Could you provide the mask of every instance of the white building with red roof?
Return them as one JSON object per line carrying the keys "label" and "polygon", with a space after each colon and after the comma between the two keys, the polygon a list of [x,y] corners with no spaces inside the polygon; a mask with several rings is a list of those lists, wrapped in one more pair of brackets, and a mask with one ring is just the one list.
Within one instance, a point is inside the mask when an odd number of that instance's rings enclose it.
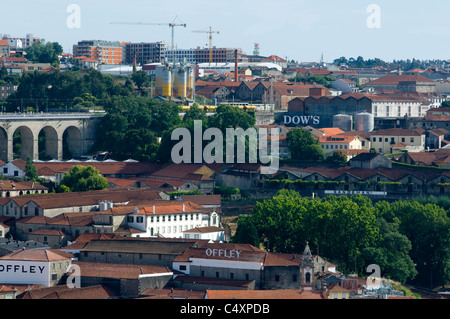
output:
{"label": "white building with red roof", "polygon": [[0,284],[38,284],[47,287],[56,285],[64,274],[67,273],[71,264],[71,256],[64,252],[57,250],[25,249],[21,249],[10,254],[0,257]]}

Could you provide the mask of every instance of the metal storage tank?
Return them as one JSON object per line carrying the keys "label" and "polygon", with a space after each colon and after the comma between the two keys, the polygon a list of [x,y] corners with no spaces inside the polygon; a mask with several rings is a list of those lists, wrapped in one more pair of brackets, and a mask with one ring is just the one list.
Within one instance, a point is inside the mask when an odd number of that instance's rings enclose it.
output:
{"label": "metal storage tank", "polygon": [[167,68],[163,68],[162,77],[162,95],[166,97],[168,97],[172,96],[172,76],[170,68],[166,67]]}
{"label": "metal storage tank", "polygon": [[364,113],[360,113],[356,114],[355,119],[355,128],[357,131],[370,132],[374,130],[374,118],[373,114],[362,112]]}
{"label": "metal storage tank", "polygon": [[178,69],[176,75],[177,80],[176,82],[178,94],[178,97],[182,98],[186,98],[187,94],[187,79],[186,70],[183,66],[182,68]]}
{"label": "metal storage tank", "polygon": [[157,90],[159,94],[162,94],[163,84],[163,72],[164,66],[157,66],[155,70],[155,89]]}
{"label": "metal storage tank", "polygon": [[195,75],[194,68],[190,66],[189,66],[187,67],[186,68],[186,72],[187,80],[186,78],[187,86],[187,91],[189,94],[189,95],[193,97],[193,95],[195,84]]}
{"label": "metal storage tank", "polygon": [[353,125],[352,117],[351,115],[343,114],[338,114],[333,116],[333,127],[337,127],[345,131],[351,131],[352,129],[352,123]]}

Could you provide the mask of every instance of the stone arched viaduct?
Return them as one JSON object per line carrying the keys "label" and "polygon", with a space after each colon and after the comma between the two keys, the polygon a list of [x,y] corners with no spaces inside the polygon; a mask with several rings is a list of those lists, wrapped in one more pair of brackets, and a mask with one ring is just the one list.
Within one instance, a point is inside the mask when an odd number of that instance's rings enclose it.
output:
{"label": "stone arched viaduct", "polygon": [[39,150],[39,135],[45,135],[45,154],[47,158],[63,160],[63,144],[66,145],[72,157],[76,158],[87,153],[93,145],[96,139],[96,132],[101,116],[82,113],[61,114],[49,113],[19,113],[17,114],[0,114],[0,159],[4,161],[10,161],[14,159],[14,133],[20,132],[21,141],[20,158],[25,159],[29,157],[35,160],[39,159],[39,151],[44,151],[42,148]]}

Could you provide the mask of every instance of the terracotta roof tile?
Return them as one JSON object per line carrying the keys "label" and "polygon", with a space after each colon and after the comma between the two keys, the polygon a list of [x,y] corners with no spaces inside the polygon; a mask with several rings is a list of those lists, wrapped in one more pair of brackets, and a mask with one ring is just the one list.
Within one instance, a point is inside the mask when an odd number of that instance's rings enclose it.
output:
{"label": "terracotta roof tile", "polygon": [[43,261],[50,262],[48,261],[66,260],[71,258],[66,256],[62,256],[62,254],[56,250],[42,250],[22,249],[1,257],[0,256],[0,260],[20,260],[39,261]]}
{"label": "terracotta roof tile", "polygon": [[326,295],[320,292],[310,291],[290,290],[207,290],[207,298],[210,299],[327,299]]}
{"label": "terracotta roof tile", "polygon": [[88,262],[78,261],[74,261],[71,263],[79,266],[83,277],[94,277],[109,278],[132,279],[138,279],[142,275],[147,275],[151,274],[160,275],[171,275],[173,274],[171,269],[167,267],[148,265],[119,264],[110,263]]}

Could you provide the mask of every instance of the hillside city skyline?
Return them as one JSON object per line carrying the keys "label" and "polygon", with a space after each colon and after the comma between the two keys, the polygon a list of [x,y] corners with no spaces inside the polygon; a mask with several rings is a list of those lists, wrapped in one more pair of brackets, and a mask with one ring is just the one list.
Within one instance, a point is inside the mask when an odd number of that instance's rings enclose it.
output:
{"label": "hillside city skyline", "polygon": [[[260,45],[262,55],[276,54],[283,58],[303,62],[319,61],[322,54],[329,63],[342,56],[349,57],[379,58],[386,61],[405,59],[447,59],[445,46],[448,28],[445,24],[446,3],[439,3],[441,10],[435,12],[434,1],[424,3],[414,1],[405,6],[405,1],[389,2],[348,1],[347,5],[343,6],[327,1],[316,4],[304,1],[283,1],[277,3],[275,12],[271,12],[268,1],[238,3],[234,1],[226,3],[195,1],[187,5],[179,1],[168,1],[156,6],[144,1],[133,1],[124,6],[106,6],[104,1],[54,1],[36,2],[27,0],[23,2],[22,23],[16,25],[14,15],[6,15],[0,22],[2,33],[17,37],[30,33],[53,42],[58,41],[67,53],[71,53],[73,44],[81,40],[99,40],[129,42],[171,42],[171,29],[163,24],[174,22],[187,27],[176,27],[174,37],[177,48],[184,49],[208,46],[208,34],[192,32],[211,29],[220,33],[213,34],[213,46],[241,48],[244,52],[251,53],[255,42]],[[417,45],[418,39],[428,43],[440,43],[441,51],[429,50],[426,45]],[[110,23],[115,21],[135,23],[160,23],[163,25],[115,25]],[[432,27],[422,16],[434,16]],[[3,5],[5,12],[14,9],[9,2]],[[49,22],[41,23],[40,16],[50,16]],[[271,15],[283,17],[274,20]]]}

